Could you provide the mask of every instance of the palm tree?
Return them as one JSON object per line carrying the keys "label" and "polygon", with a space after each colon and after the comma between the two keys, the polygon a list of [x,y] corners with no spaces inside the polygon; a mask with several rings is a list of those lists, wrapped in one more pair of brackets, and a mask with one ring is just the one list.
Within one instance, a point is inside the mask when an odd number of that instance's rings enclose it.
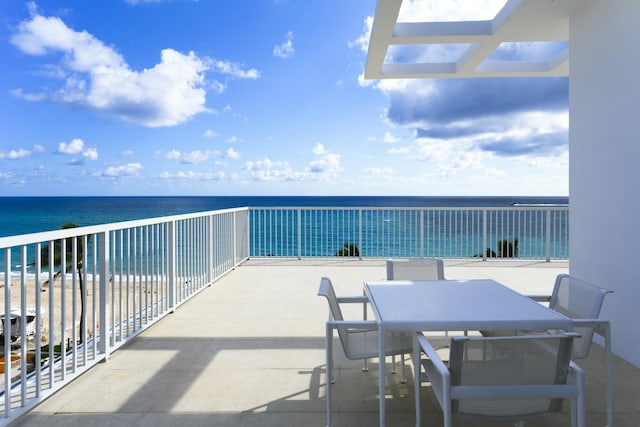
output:
{"label": "palm tree", "polygon": [[339,249],[336,253],[336,256],[342,256],[359,257],[359,250],[356,244],[351,242],[346,242],[343,244],[343,248]]}
{"label": "palm tree", "polygon": [[[63,272],[66,273],[77,271],[80,295],[81,308],[80,317],[80,342],[85,342],[87,333],[86,326],[86,318],[84,302],[85,289],[82,271],[84,254],[84,236],[79,236],[76,243],[77,253],[76,252],[77,261],[75,267],[72,260],[73,246],[73,238],[70,237],[65,239],[65,267],[62,266],[62,240],[57,240],[53,242],[53,248],[54,252],[53,261],[54,263],[53,268],[58,269],[53,276],[54,280],[60,276]],[[49,267],[49,260],[50,246],[46,244],[41,247],[41,262],[43,267]],[[79,226],[74,223],[65,223],[59,229],[63,229],[75,228]],[[89,235],[87,241],[87,245],[91,236]]]}

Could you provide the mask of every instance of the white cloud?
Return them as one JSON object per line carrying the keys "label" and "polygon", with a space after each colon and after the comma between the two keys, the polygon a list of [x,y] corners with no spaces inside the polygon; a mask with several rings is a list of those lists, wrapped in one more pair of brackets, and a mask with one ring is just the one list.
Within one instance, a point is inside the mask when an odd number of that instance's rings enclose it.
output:
{"label": "white cloud", "polygon": [[232,148],[228,148],[225,157],[228,158],[236,160],[240,158],[241,157],[239,153],[235,150]]}
{"label": "white cloud", "polygon": [[365,168],[365,173],[371,175],[392,175],[394,170],[390,167],[381,168],[377,167],[368,167],[370,168]]}
{"label": "white cloud", "polygon": [[87,160],[98,160],[98,150],[94,147],[86,148],[83,140],[79,138],[75,138],[70,142],[60,142],[56,152],[59,154],[74,156],[81,155],[81,157],[77,157],[69,161],[69,164],[74,165],[82,165]]}
{"label": "white cloud", "polygon": [[45,151],[45,149],[42,145],[36,144],[30,149],[20,148],[16,149],[12,149],[6,152],[0,151],[0,159],[15,160],[21,159],[29,156],[34,153],[41,153]]}
{"label": "white cloud", "polygon": [[162,179],[167,180],[200,181],[219,181],[227,179],[229,177],[223,171],[207,172],[180,171],[176,173],[172,173],[165,171],[158,176]]}
{"label": "white cloud", "polygon": [[84,149],[84,141],[78,138],[74,138],[70,143],[62,142],[59,143],[57,152],[63,154],[73,155],[82,153]]}
{"label": "white cloud", "polygon": [[218,134],[212,130],[211,129],[207,129],[203,134],[204,137],[207,138],[212,138],[218,136]]}
{"label": "white cloud", "polygon": [[384,139],[383,139],[385,143],[391,143],[389,144],[397,143],[399,140],[399,138],[394,136],[389,132],[387,131],[385,134]]}
{"label": "white cloud", "polygon": [[323,144],[319,143],[317,143],[314,148],[313,147],[312,153],[316,155],[320,155],[327,154],[328,152],[325,148]]}
{"label": "white cloud", "polygon": [[31,155],[32,152],[23,148],[18,148],[20,149],[13,149],[5,153],[6,152],[0,152],[0,159],[7,159],[14,160],[24,158],[30,155]]}
{"label": "white cloud", "polygon": [[249,161],[245,163],[244,169],[250,173],[254,180],[261,181],[282,181],[294,179],[297,174],[295,174],[288,163],[284,161],[273,161],[266,157],[262,160],[254,161]]}
{"label": "white cloud", "polygon": [[196,163],[200,163],[204,162],[209,159],[211,152],[207,151],[195,150],[189,153],[184,153],[182,157],[182,163],[186,163],[191,164]]}
{"label": "white cloud", "polygon": [[139,175],[140,171],[143,167],[142,164],[136,162],[134,163],[130,163],[123,165],[115,166],[111,166],[107,168],[104,172],[102,172],[101,176],[113,178],[126,177],[134,177]]}
{"label": "white cloud", "polygon": [[228,143],[236,143],[240,141],[240,139],[236,136],[231,136],[225,141]]}
{"label": "white cloud", "polygon": [[166,159],[179,161],[180,163],[187,164],[193,164],[202,163],[208,160],[212,157],[218,156],[220,153],[216,151],[208,150],[203,151],[201,150],[194,150],[190,152],[181,152],[177,150],[171,150],[164,155]]}
{"label": "white cloud", "polygon": [[83,152],[82,155],[84,159],[91,160],[97,160],[98,158],[98,153],[96,148],[89,148]]}
{"label": "white cloud", "polygon": [[364,25],[364,31],[356,40],[348,42],[348,47],[351,48],[355,47],[360,49],[363,53],[367,53],[370,39],[373,22],[373,18],[374,17],[370,16],[365,18]]}
{"label": "white cloud", "polygon": [[257,79],[260,75],[259,71],[253,68],[246,70],[244,70],[242,65],[240,64],[229,61],[217,60],[211,60],[212,70],[219,72],[221,74],[226,75],[237,78],[244,79]]}
{"label": "white cloud", "polygon": [[286,35],[285,40],[282,44],[275,46],[273,50],[273,56],[281,58],[287,58],[291,57],[294,53],[293,40],[293,34],[290,30]]}
{"label": "white cloud", "polygon": [[154,66],[140,71],[132,71],[122,56],[112,47],[106,45],[86,31],[76,31],[68,27],[60,18],[40,16],[33,8],[31,20],[21,22],[11,37],[11,43],[27,55],[42,56],[58,53],[64,55],[60,67],[64,70],[60,74],[65,80],[62,88],[46,93],[27,93],[21,88],[12,90],[14,94],[30,100],[52,99],[57,102],[71,104],[101,111],[126,122],[151,127],[170,126],[185,122],[196,114],[208,111],[205,105],[205,73],[209,68],[207,61],[199,58],[192,52],[183,54],[172,49],[162,49],[160,62]]}
{"label": "white cloud", "polygon": [[445,0],[426,2],[418,0],[404,0],[399,12],[399,22],[447,21],[488,20],[493,18],[505,4],[508,0]]}
{"label": "white cloud", "polygon": [[181,157],[181,152],[176,150],[172,150],[166,153],[165,158],[169,159],[170,160],[179,160]]}

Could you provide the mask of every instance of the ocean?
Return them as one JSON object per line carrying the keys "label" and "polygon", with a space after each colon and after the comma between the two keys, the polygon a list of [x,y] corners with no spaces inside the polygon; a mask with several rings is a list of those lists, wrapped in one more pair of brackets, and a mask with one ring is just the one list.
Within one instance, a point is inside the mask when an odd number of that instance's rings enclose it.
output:
{"label": "ocean", "polygon": [[515,205],[529,205],[568,204],[568,197],[442,197],[402,196],[228,196],[194,197],[176,197],[0,197],[0,237],[46,231],[59,229],[61,225],[72,222],[80,226],[95,225],[116,222],[238,207],[307,207],[311,206],[334,207],[503,207]]}

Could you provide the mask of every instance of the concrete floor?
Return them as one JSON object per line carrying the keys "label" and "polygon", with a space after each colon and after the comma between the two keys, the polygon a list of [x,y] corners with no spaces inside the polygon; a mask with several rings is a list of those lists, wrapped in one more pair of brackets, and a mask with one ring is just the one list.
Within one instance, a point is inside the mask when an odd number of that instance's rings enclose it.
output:
{"label": "concrete floor", "polygon": [[[96,366],[12,424],[18,426],[293,426],[325,426],[325,366],[324,335],[328,309],[325,300],[316,295],[320,276],[330,276],[339,295],[361,295],[363,281],[382,279],[385,275],[384,261],[259,259],[249,261],[201,293],[112,355],[109,360]],[[373,426],[378,424],[377,361],[372,361],[368,373],[361,372],[361,362],[345,360],[336,342],[334,398],[334,426]],[[556,274],[567,272],[566,262],[448,260],[445,265],[445,275],[452,279],[491,278],[526,294],[550,294]],[[619,427],[640,425],[640,370],[616,357],[614,363],[615,425]],[[605,426],[602,365],[603,351],[594,345],[588,359],[579,362],[587,374],[587,426]],[[387,420],[390,427],[415,425],[412,382],[401,384],[399,375],[388,374]],[[423,425],[440,425],[442,418],[432,393],[426,387],[423,391]],[[560,413],[527,422],[526,426],[550,426],[571,425],[566,410]],[[456,418],[455,425],[466,426],[484,425],[468,419]]]}

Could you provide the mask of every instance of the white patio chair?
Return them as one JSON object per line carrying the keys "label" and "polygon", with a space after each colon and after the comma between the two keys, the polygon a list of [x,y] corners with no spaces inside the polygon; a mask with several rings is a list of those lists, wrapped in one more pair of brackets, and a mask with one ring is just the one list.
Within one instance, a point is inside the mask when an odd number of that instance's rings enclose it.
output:
{"label": "white patio chair", "polygon": [[[444,267],[443,259],[438,258],[428,258],[386,259],[386,276],[387,280],[445,280]],[[432,344],[436,344],[436,348],[441,349],[448,345],[448,331],[440,335],[431,334],[428,338],[432,340]],[[392,362],[394,372],[396,363],[394,355]],[[403,366],[405,362],[403,354],[401,362]]]}
{"label": "white patio chair", "polygon": [[438,258],[411,258],[407,259],[390,259],[386,260],[386,272],[387,280],[445,280],[443,260]]}
{"label": "white patio chair", "polygon": [[[340,307],[341,303],[367,303],[367,296],[359,296],[337,297],[330,279],[326,277],[322,277],[318,292],[319,296],[326,297],[330,308],[329,318],[326,324],[326,354],[327,364],[326,368],[327,384],[326,392],[327,408],[327,426],[331,426],[331,385],[334,381],[333,376],[333,330],[337,330],[341,345],[346,357],[351,360],[363,360],[378,357],[378,328],[375,320],[345,320]],[[412,334],[403,332],[389,332],[386,338],[386,355],[408,354],[412,353]]]}
{"label": "white patio chair", "polygon": [[[451,427],[453,413],[489,420],[514,422],[522,427],[524,420],[560,410],[563,398],[571,398],[572,425],[585,426],[584,387],[583,371],[571,359],[572,343],[577,334],[569,333],[550,335],[526,335],[491,337],[471,336],[452,337],[451,342],[450,362],[446,366],[427,339],[419,332],[414,337],[414,359],[416,415],[416,426],[420,426],[420,400],[421,380],[427,376],[439,404],[443,411],[445,427]],[[423,353],[429,358],[420,360]]]}
{"label": "white patio chair", "polygon": [[572,319],[574,327],[573,331],[581,335],[576,339],[573,348],[572,359],[582,359],[588,356],[595,332],[604,338],[605,350],[605,379],[607,414],[607,427],[613,427],[613,399],[611,338],[610,324],[608,320],[599,319],[601,309],[606,295],[614,291],[596,286],[566,274],[557,275],[551,296],[529,296],[539,302],[548,302],[550,308]]}

